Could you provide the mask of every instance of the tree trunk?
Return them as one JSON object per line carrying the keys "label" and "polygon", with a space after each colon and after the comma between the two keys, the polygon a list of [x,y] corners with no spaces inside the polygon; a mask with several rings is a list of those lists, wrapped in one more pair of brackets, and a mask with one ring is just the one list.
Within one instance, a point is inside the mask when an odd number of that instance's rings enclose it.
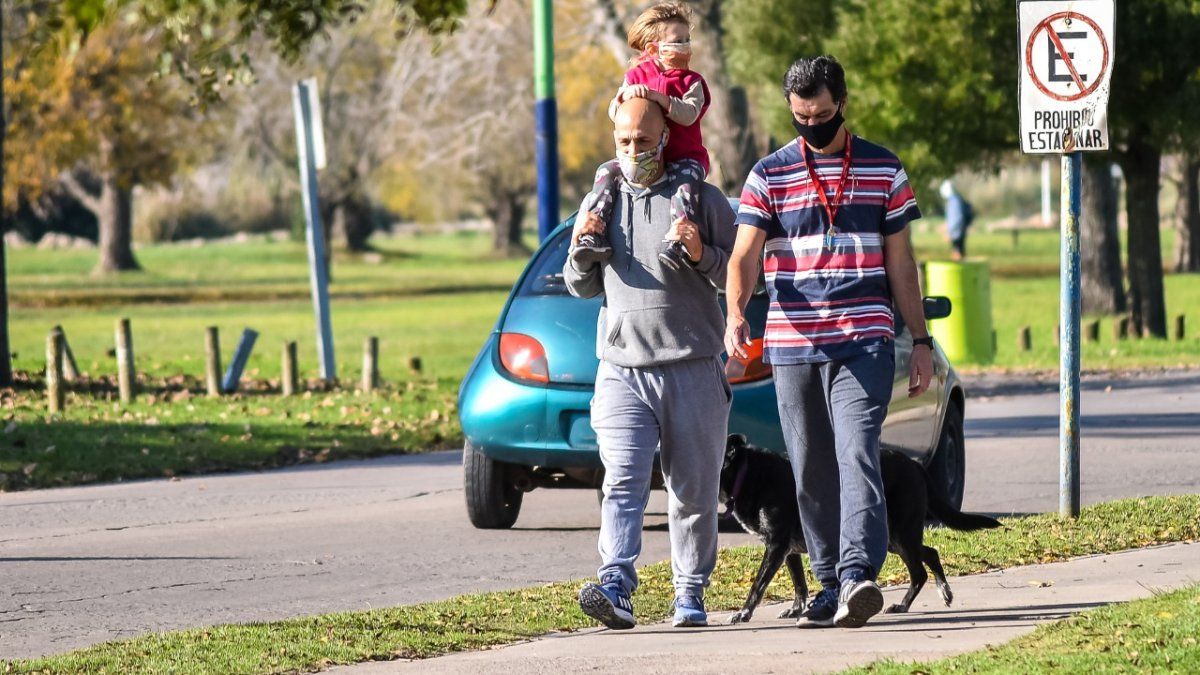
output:
{"label": "tree trunk", "polygon": [[98,221],[99,235],[98,248],[100,257],[92,273],[101,274],[141,269],[133,254],[132,247],[132,187],[120,184],[115,174],[101,175],[101,192],[95,212]]}
{"label": "tree trunk", "polygon": [[1200,153],[1193,152],[1183,156],[1182,165],[1183,172],[1179,198],[1176,205],[1177,224],[1173,266],[1174,272],[1200,272]]}
{"label": "tree trunk", "polygon": [[373,250],[368,241],[373,229],[372,212],[370,200],[364,195],[355,193],[343,201],[334,212],[334,232],[343,239],[348,250],[359,253]]}
{"label": "tree trunk", "polygon": [[1082,188],[1081,256],[1082,308],[1085,313],[1115,314],[1127,311],[1120,257],[1120,244],[1118,232],[1118,197],[1108,159],[1104,156],[1092,158],[1086,156],[1083,163]]}
{"label": "tree trunk", "polygon": [[527,208],[527,192],[496,192],[488,201],[486,212],[492,223],[493,239],[492,249],[494,253],[508,257],[527,255],[530,251],[521,241],[521,227]]}
{"label": "tree trunk", "polygon": [[[1160,221],[1158,204],[1161,150],[1134,140],[1124,154],[1122,163],[1127,185],[1127,217],[1128,223],[1127,254],[1130,308],[1132,325],[1137,334],[1148,337],[1166,338],[1166,325],[1163,283],[1163,268],[1160,245]],[[1135,138],[1144,128],[1130,134]]]}
{"label": "tree trunk", "polygon": [[[8,302],[7,287],[6,256],[4,236],[4,228],[0,225],[0,387],[12,386],[13,376],[11,364],[11,350],[9,342],[8,325]],[[0,216],[3,215],[4,206],[2,196],[4,192],[6,164],[4,160],[4,141],[6,133],[7,116],[2,114],[4,107],[4,90],[3,83],[5,75],[2,62],[0,65]]]}
{"label": "tree trunk", "polygon": [[748,98],[744,89],[733,85],[728,74],[723,46],[722,10],[720,0],[700,0],[689,3],[701,18],[693,28],[693,36],[705,47],[697,51],[693,69],[704,74],[711,96],[711,104],[702,123],[708,132],[705,136],[705,143],[709,150],[715,168],[710,179],[729,195],[739,196],[744,182],[758,159],[757,146],[749,114]]}

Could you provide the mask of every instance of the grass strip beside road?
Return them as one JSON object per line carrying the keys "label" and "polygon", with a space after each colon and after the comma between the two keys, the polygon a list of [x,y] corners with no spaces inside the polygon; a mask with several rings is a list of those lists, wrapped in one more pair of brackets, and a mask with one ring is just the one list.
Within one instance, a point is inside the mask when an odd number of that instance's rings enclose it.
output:
{"label": "grass strip beside road", "polygon": [[913,673],[932,675],[941,673],[1164,672],[1191,673],[1200,672],[1200,596],[1200,584],[1145,599],[1091,610],[1065,620],[1039,626],[1033,633],[1004,644],[928,663],[899,663],[886,661],[847,671],[845,675],[909,675]]}
{"label": "grass strip beside road", "polygon": [[177,382],[161,383],[152,391],[145,391],[132,405],[119,404],[110,388],[101,395],[71,393],[65,412],[47,416],[42,394],[27,389],[0,391],[0,491],[240,470],[260,470],[297,464],[410,453],[462,446],[456,404],[457,379],[417,380],[393,383],[368,395],[350,390],[308,391],[288,398],[263,392],[265,382],[246,383],[260,390],[213,399],[196,393],[198,383],[179,377]]}
{"label": "grass strip beside road", "polygon": [[[266,623],[229,625],[151,635],[118,642],[110,642],[58,656],[11,662],[11,672],[100,673],[195,673],[311,671],[337,664],[400,658],[428,658],[453,652],[506,644],[556,631],[570,631],[595,625],[579,611],[576,600],[577,580],[509,591],[464,595],[441,601],[367,611],[332,614]],[[1028,564],[1058,561],[1081,555],[1103,553],[1200,538],[1200,495],[1119,500],[1085,508],[1077,521],[1063,521],[1053,514],[1003,519],[1006,528],[965,534],[940,528],[928,531],[927,543],[939,549],[947,573],[958,575]],[[739,608],[762,556],[761,546],[723,549],[706,599],[710,612]],[[634,601],[640,621],[657,621],[666,617],[673,594],[669,562],[644,567]],[[906,573],[894,556],[890,556],[880,578],[888,584],[906,582]],[[787,575],[779,575],[768,590],[767,600],[783,600],[791,597]]]}

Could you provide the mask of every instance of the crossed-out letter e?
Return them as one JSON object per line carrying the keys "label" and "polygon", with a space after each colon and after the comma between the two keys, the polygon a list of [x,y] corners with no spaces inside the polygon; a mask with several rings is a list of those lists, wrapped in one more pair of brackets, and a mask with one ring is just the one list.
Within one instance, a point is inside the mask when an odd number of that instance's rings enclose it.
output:
{"label": "crossed-out letter e", "polygon": [[[1063,57],[1056,49],[1054,40],[1049,39],[1049,31],[1053,30],[1052,26],[1047,26],[1048,64],[1048,82],[1073,82],[1074,79],[1069,72],[1061,73],[1056,71],[1056,61],[1062,61]],[[1086,33],[1082,31],[1062,32],[1057,33],[1060,40],[1081,39],[1086,37]],[[1085,73],[1079,73],[1080,80],[1086,82],[1088,77]],[[1069,58],[1074,59],[1074,52],[1069,52],[1065,55]]]}

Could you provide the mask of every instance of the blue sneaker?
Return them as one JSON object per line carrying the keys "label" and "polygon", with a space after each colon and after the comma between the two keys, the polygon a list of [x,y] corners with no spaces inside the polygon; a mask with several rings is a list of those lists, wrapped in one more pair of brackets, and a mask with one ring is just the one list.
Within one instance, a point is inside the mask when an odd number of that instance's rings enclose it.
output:
{"label": "blue sneaker", "polygon": [[584,584],[579,593],[579,603],[583,613],[612,629],[622,630],[635,628],[636,622],[629,594],[624,589],[619,577],[611,575],[604,578],[600,584],[589,582]]}
{"label": "blue sneaker", "polygon": [[834,626],[834,618],[838,608],[838,590],[834,588],[825,588],[817,594],[800,615],[797,621],[797,628],[825,628]]}
{"label": "blue sneaker", "polygon": [[692,595],[683,595],[675,597],[673,627],[702,627],[708,625],[707,616],[702,599]]}

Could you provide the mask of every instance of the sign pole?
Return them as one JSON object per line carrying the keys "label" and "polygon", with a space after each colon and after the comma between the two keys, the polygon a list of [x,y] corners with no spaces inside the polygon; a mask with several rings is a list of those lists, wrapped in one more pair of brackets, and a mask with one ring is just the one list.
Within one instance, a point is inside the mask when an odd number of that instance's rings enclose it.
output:
{"label": "sign pole", "polygon": [[559,167],[557,129],[557,110],[555,94],[553,24],[553,3],[549,0],[535,0],[533,4],[535,79],[535,153],[537,177],[538,219],[538,230],[539,240],[543,240],[557,227],[559,219]]}
{"label": "sign pole", "polygon": [[316,100],[316,88],[315,79],[298,82],[293,91],[293,99],[296,122],[299,170],[301,179],[301,190],[307,226],[306,233],[313,303],[317,325],[317,346],[321,378],[327,381],[336,380],[328,288],[328,272],[325,243],[319,207],[317,172],[319,164],[323,164],[323,143],[317,139],[314,130],[314,115],[319,113],[313,110],[313,104]]}
{"label": "sign pole", "polygon": [[1060,343],[1060,516],[1064,518],[1078,518],[1080,511],[1080,463],[1079,414],[1081,289],[1080,284],[1080,231],[1082,154],[1078,150],[1062,154],[1061,207],[1060,324],[1063,328]]}
{"label": "sign pole", "polygon": [[[1018,54],[1021,149],[1028,154],[1060,154],[1061,168],[1060,212],[1060,367],[1059,472],[1060,490],[1059,511],[1062,518],[1078,518],[1080,511],[1080,334],[1081,312],[1080,244],[1082,152],[1109,150],[1107,111],[1112,68],[1115,58],[1115,0],[1018,0]],[[1043,220],[1049,219],[1049,162],[1043,162]]]}

